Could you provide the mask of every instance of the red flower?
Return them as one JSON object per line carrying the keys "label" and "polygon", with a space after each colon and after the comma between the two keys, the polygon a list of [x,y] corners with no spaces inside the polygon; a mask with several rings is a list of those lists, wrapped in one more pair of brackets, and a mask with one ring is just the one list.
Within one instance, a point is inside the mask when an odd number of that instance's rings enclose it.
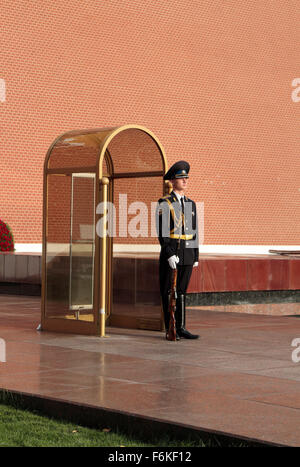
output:
{"label": "red flower", "polygon": [[5,222],[0,219],[0,251],[14,251],[14,242],[13,235],[10,228],[9,227]]}

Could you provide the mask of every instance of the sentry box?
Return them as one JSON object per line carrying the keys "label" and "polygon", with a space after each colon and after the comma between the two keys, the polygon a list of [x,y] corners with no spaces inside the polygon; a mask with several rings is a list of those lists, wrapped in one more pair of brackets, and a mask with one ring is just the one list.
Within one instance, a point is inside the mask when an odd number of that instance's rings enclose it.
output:
{"label": "sentry box", "polygon": [[162,179],[167,170],[166,157],[161,144],[151,131],[141,126],[126,125],[120,127],[71,131],[58,137],[50,147],[45,158],[44,171],[42,288],[41,330],[94,335],[104,337],[106,325],[122,327],[161,330],[163,326],[157,276],[158,243],[152,226],[153,203],[168,190]]}

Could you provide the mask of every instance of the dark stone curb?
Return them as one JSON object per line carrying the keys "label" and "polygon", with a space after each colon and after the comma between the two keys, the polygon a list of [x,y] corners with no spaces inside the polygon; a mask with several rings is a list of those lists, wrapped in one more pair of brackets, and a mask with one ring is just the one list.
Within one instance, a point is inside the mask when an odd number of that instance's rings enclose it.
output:
{"label": "dark stone curb", "polygon": [[46,397],[20,392],[3,389],[0,388],[0,402],[17,408],[37,411],[44,415],[58,419],[64,420],[92,428],[100,429],[109,427],[122,432],[148,441],[152,439],[154,434],[156,438],[163,438],[167,436],[172,439],[201,441],[213,443],[213,445],[225,447],[231,444],[243,443],[247,447],[283,447],[284,445],[274,443],[245,437],[207,429],[198,429],[192,426],[169,422],[165,422],[151,417],[132,414],[124,411],[119,411],[112,409],[108,409],[90,405],[83,405],[78,403]]}

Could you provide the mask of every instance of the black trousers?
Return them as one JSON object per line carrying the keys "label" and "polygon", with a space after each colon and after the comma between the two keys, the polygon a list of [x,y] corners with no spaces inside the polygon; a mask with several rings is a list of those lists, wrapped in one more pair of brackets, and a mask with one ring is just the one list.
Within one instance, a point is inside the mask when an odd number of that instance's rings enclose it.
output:
{"label": "black trousers", "polygon": [[[164,315],[166,330],[169,326],[169,314],[168,310],[169,300],[169,295],[171,286],[172,270],[169,265],[167,260],[161,259],[159,263],[159,270],[160,292],[161,296]],[[181,295],[185,295],[188,287],[192,272],[193,265],[177,265],[177,284],[176,289],[178,298]]]}

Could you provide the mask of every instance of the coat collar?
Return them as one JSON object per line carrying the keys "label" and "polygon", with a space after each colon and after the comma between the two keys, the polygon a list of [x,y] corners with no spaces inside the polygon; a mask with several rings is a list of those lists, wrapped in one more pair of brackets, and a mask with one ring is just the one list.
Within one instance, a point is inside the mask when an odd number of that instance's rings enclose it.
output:
{"label": "coat collar", "polygon": [[[172,198],[172,201],[179,202],[177,197],[174,191],[173,190],[170,194]],[[184,202],[187,202],[187,198],[184,194]]]}

